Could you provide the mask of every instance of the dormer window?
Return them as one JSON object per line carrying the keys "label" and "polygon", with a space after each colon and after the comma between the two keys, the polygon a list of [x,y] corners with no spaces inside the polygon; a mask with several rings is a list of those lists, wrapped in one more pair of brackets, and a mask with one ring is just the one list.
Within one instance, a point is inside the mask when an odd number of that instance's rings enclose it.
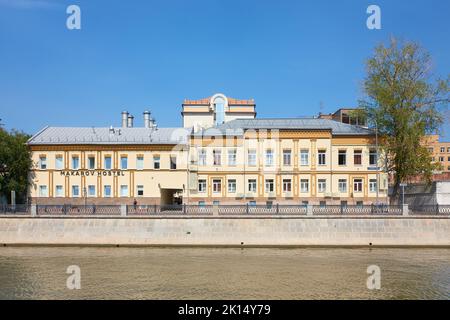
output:
{"label": "dormer window", "polygon": [[224,123],[225,117],[225,101],[223,98],[219,96],[214,99],[214,111],[215,121],[215,125],[219,125]]}

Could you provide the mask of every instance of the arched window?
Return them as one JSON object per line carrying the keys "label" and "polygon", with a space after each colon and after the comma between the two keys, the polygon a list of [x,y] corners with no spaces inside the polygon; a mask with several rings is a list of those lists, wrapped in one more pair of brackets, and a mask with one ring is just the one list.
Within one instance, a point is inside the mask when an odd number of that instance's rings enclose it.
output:
{"label": "arched window", "polygon": [[218,97],[214,100],[215,120],[215,124],[218,125],[224,123],[225,111],[225,101],[222,97]]}

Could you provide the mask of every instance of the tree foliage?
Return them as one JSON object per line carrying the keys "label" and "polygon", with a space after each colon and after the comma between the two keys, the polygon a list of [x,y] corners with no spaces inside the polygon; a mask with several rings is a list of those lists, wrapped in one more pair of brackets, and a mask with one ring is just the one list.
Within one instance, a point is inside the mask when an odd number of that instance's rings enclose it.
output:
{"label": "tree foliage", "polygon": [[387,46],[381,44],[376,47],[373,56],[368,59],[366,67],[367,73],[364,83],[364,91],[367,97],[360,104],[367,114],[369,122],[377,125],[381,140],[381,147],[386,156],[387,170],[394,175],[394,192],[397,192],[399,183],[406,182],[412,177],[418,175],[423,175],[426,180],[430,181],[434,170],[439,169],[439,165],[431,162],[431,155],[424,143],[425,135],[438,132],[443,120],[443,112],[448,111],[449,93],[449,78],[444,80],[434,77],[431,71],[432,63],[430,54],[415,42],[402,41],[392,38]]}
{"label": "tree foliage", "polygon": [[26,203],[29,181],[28,176],[32,163],[29,150],[26,143],[30,136],[26,134],[14,130],[10,132],[0,128],[0,198],[7,199],[10,201],[10,194],[13,189],[16,193],[16,203]]}

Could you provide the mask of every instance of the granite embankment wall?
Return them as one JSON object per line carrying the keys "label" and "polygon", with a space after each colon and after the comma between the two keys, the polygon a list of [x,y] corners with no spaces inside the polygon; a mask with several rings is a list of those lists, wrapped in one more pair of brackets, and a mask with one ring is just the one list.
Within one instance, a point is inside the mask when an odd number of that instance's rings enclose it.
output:
{"label": "granite embankment wall", "polygon": [[375,246],[450,246],[450,218],[426,217],[389,217],[377,218],[373,217],[319,218],[149,218],[69,218],[17,217],[11,218],[1,217],[0,222],[0,244],[5,245],[151,245],[234,246],[304,246],[366,246],[371,244]]}

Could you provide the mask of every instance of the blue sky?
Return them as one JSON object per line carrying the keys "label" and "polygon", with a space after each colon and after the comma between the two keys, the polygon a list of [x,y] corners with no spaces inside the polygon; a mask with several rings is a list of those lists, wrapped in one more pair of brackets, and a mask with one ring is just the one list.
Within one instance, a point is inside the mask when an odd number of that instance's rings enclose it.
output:
{"label": "blue sky", "polygon": [[[450,6],[449,0],[370,1],[354,0],[332,1],[191,0],[139,1],[99,0],[77,1],[37,0],[0,0],[0,116],[7,129],[16,128],[32,133],[47,125],[58,126],[99,126],[120,125],[120,112],[125,109],[134,114],[136,125],[142,125],[142,110],[149,108],[160,126],[181,126],[181,104],[184,98],[197,99],[221,92],[231,97],[256,100],[258,117],[292,117],[317,115],[319,111],[330,112],[340,107],[355,106],[363,94],[361,89],[366,59],[370,56],[375,45],[388,40],[391,35],[420,42],[433,56],[435,74],[446,76],[450,69],[450,49],[448,17]],[[382,30],[369,30],[366,26],[366,8],[371,4],[380,5],[382,14]],[[67,30],[66,25],[66,7],[75,3],[81,7],[81,30]],[[446,140],[450,140],[449,117],[444,130]]]}

